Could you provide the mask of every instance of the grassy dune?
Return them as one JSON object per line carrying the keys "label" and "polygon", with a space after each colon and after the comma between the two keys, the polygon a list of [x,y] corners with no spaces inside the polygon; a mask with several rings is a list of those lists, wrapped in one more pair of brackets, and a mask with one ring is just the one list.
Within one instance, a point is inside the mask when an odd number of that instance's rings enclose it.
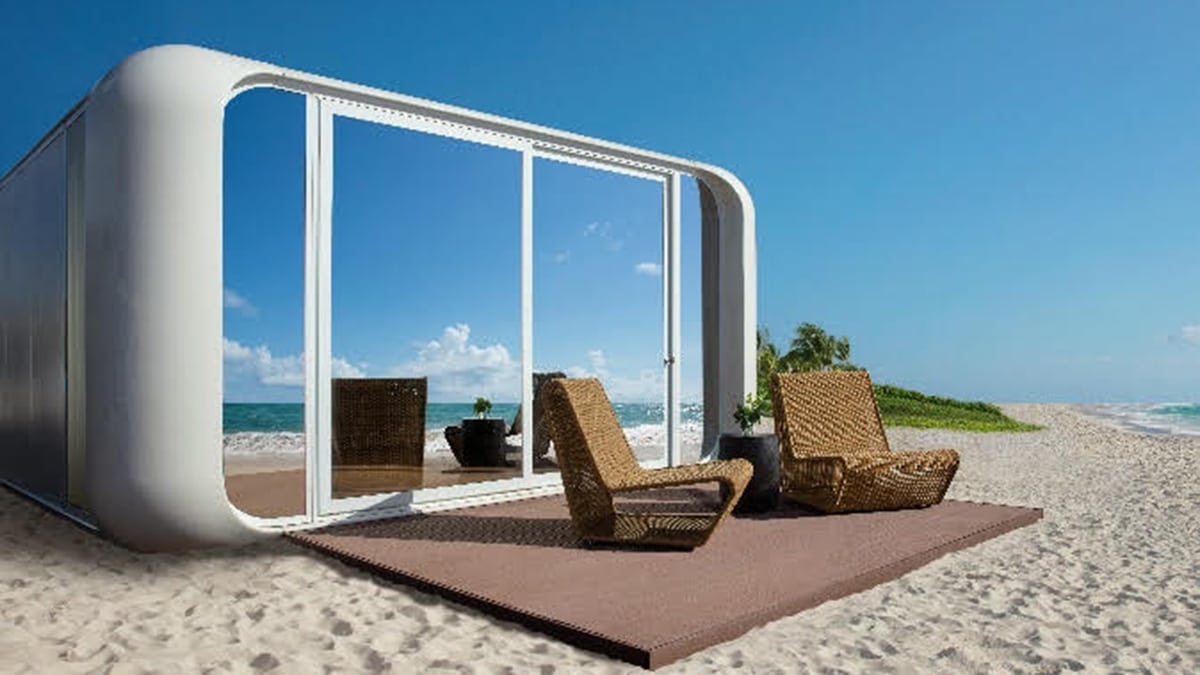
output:
{"label": "grassy dune", "polygon": [[889,385],[875,385],[875,393],[885,425],[925,428],[942,428],[985,432],[1002,431],[1034,431],[1042,428],[1034,425],[1022,423],[1005,416],[996,405],[983,402],[966,402],[942,397],[930,396],[918,392]]}

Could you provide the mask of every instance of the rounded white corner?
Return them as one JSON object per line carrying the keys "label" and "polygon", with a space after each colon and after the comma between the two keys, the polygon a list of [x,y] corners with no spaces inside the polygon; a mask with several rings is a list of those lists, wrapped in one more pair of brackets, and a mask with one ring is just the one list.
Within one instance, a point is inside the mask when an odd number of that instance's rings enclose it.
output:
{"label": "rounded white corner", "polygon": [[222,462],[222,186],[225,101],[238,82],[270,68],[244,59],[188,45],[167,45],[143,50],[124,59],[94,87],[87,104],[85,175],[87,388],[87,487],[91,509],[102,532],[126,546],[145,551],[166,551],[247,542],[273,533],[240,516],[228,501]]}

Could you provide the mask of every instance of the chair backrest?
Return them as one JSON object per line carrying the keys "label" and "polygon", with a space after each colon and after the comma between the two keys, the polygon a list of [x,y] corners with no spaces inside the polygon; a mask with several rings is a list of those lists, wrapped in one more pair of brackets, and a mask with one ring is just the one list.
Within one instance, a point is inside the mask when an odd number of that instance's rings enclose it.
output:
{"label": "chair backrest", "polygon": [[594,378],[572,379],[562,378],[549,381],[542,389],[565,492],[573,520],[589,525],[614,516],[610,486],[620,482],[622,477],[642,471],[615,414],[614,410],[599,380]]}
{"label": "chair backrest", "polygon": [[336,465],[395,465],[422,466],[424,453],[427,378],[398,379],[394,378],[334,378],[332,382],[332,456]]}
{"label": "chair backrest", "polygon": [[886,453],[889,448],[869,375],[866,371],[815,371],[798,373],[776,373],[771,378],[771,393],[776,434],[785,453],[793,457]]}
{"label": "chair backrest", "polygon": [[[555,372],[534,372],[532,385],[533,397],[534,443],[536,457],[540,439],[543,447],[549,446],[549,438],[541,439],[540,437],[549,433],[543,433],[543,427],[547,426],[541,422],[543,416],[542,411],[543,406],[541,394],[541,390],[550,379],[567,377],[564,372],[553,371]],[[508,436],[519,435],[523,432],[524,417],[523,408],[519,407],[512,424],[507,432]],[[539,454],[546,454],[544,450]]]}

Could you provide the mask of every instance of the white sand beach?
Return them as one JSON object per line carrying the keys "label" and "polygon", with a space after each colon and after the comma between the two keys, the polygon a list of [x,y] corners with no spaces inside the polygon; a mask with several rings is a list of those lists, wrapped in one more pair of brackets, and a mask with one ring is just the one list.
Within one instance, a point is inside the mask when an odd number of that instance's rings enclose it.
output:
{"label": "white sand beach", "polygon": [[[889,429],[895,449],[953,447],[962,453],[962,466],[948,496],[952,498],[1044,507],[1044,521],[942,558],[892,582],[769,624],[728,643],[705,650],[659,671],[666,673],[715,672],[1109,672],[1200,673],[1200,438],[1135,434],[1111,428],[1064,405],[1003,405],[1006,414],[1048,427],[1033,433],[995,434]],[[0,492],[0,673],[315,673],[319,672],[624,673],[638,670],[422,593],[384,582],[281,540],[241,548],[179,555],[146,555],[125,551],[4,490]]]}

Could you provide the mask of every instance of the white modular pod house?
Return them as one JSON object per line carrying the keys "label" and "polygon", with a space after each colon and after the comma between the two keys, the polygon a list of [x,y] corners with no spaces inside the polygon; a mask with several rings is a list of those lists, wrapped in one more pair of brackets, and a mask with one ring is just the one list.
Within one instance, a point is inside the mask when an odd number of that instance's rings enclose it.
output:
{"label": "white modular pod house", "polygon": [[[714,166],[296,71],[196,47],[166,46],[141,51],[118,64],[0,183],[0,482],[134,549],[165,551],[236,543],[340,520],[374,518],[561,491],[536,420],[535,370],[584,374],[549,357],[564,329],[576,324],[592,338],[632,332],[612,323],[586,324],[604,302],[589,295],[609,287],[610,295],[624,295],[613,276],[582,277],[572,305],[553,296],[551,264],[582,258],[577,249],[550,250],[562,210],[622,206],[621,198],[572,199],[572,188],[555,189],[556,171],[588,170],[587,181],[638,181],[628,194],[645,195],[649,225],[622,229],[599,215],[580,231],[612,257],[639,236],[648,251],[627,276],[653,282],[645,297],[654,314],[645,352],[656,362],[640,376],[655,403],[637,409],[663,431],[648,466],[681,463],[681,344],[691,339],[681,316],[681,213],[695,207],[696,303],[695,357],[699,457],[713,457],[719,434],[734,427],[731,412],[755,387],[755,217],[749,193],[734,175]],[[342,385],[367,380],[369,358],[350,359],[353,311],[369,327],[376,314],[413,326],[436,299],[391,288],[364,310],[357,303],[394,275],[427,275],[414,253],[412,265],[388,264],[452,222],[424,219],[396,241],[388,239],[404,215],[416,223],[417,203],[477,205],[492,193],[510,213],[503,226],[458,238],[463,252],[489,244],[508,267],[471,282],[476,290],[497,278],[510,286],[508,346],[471,346],[467,325],[446,320],[446,340],[430,342],[407,364],[374,373],[393,401],[400,387],[414,387],[418,443],[441,444],[442,430],[424,426],[436,414],[466,417],[437,397],[489,386],[435,359],[453,346],[510,387],[497,397],[535,421],[508,427],[510,459],[489,468],[442,469],[422,456],[350,471],[334,453],[352,453],[334,416],[354,412]],[[294,179],[295,245],[288,255],[295,273],[295,344],[288,358],[230,339],[230,306],[250,309],[250,302],[230,290],[231,265],[247,265],[228,250],[234,240],[262,252],[252,239],[263,220],[233,220],[229,214],[230,143],[226,111],[252,91],[284,92],[297,102],[294,124],[297,136]],[[302,450],[288,477],[296,491],[287,509],[247,507],[276,484],[228,474],[230,413],[253,416],[258,409],[231,404],[230,354],[257,368],[261,381],[292,387],[290,435]],[[413,170],[396,158],[441,157],[417,148],[426,138],[498,154],[511,177],[498,191],[454,192],[475,170]],[[345,181],[355,173],[382,181],[384,198],[416,185],[389,209],[353,212],[359,193]],[[602,380],[616,357],[597,349],[587,352]],[[460,251],[446,267],[446,279],[470,272]],[[389,252],[379,265],[359,264],[375,248]],[[346,235],[354,218],[383,224]],[[358,420],[367,436],[390,423]],[[374,151],[379,161],[364,168],[353,163]],[[503,245],[486,238],[493,229],[504,234]],[[437,191],[423,183],[438,176],[445,180]],[[408,143],[404,152],[387,150],[392,141]],[[635,382],[614,377],[611,391]]]}

